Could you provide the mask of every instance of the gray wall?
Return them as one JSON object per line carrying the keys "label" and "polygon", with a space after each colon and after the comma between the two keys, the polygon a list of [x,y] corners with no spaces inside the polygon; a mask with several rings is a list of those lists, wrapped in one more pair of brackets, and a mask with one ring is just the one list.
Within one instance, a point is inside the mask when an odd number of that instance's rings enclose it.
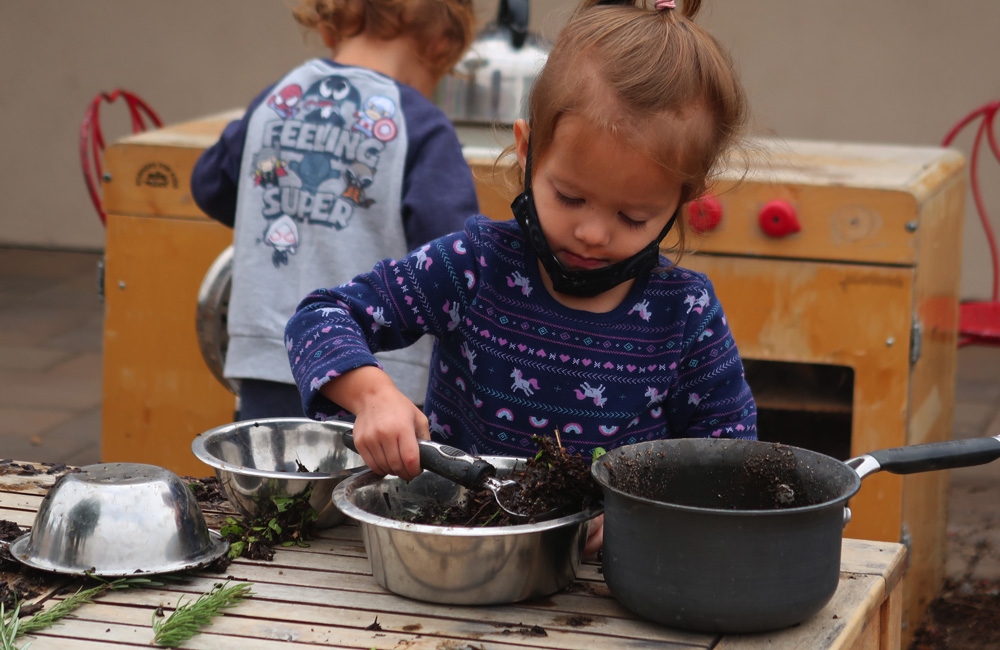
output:
{"label": "gray wall", "polygon": [[[6,199],[0,217],[0,245],[95,250],[103,249],[103,230],[84,188],[78,150],[80,121],[94,94],[120,87],[141,95],[168,124],[246,104],[261,88],[302,59],[321,52],[316,38],[306,39],[282,0],[89,0],[85,2],[0,0],[0,57],[5,61],[0,112],[6,154],[0,163],[0,191]],[[780,137],[935,146],[954,122],[980,104],[1000,98],[1000,83],[996,74],[996,31],[1000,23],[1000,4],[992,0],[968,0],[946,3],[923,0],[706,0],[699,20],[733,51],[751,95],[757,130]],[[970,199],[964,226],[963,293],[966,297],[988,298],[991,268],[986,240]],[[573,4],[565,0],[534,0],[531,28],[553,38]],[[104,105],[102,122],[108,142],[130,132],[123,104]],[[994,190],[998,163],[982,157],[987,204],[1000,214],[1000,190]],[[475,0],[483,22],[495,14],[495,0]],[[972,134],[957,140],[956,146],[968,153]],[[992,215],[993,229],[1000,232],[1000,215]]]}

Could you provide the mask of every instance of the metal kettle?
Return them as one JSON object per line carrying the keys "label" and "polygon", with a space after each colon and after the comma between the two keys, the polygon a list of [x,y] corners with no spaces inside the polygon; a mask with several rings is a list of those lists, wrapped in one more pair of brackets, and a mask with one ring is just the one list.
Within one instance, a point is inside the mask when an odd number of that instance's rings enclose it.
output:
{"label": "metal kettle", "polygon": [[529,0],[500,0],[497,18],[485,27],[452,72],[445,76],[434,92],[434,100],[454,124],[513,124],[516,119],[526,116],[525,103],[535,79],[547,59],[551,46],[537,35],[528,31],[529,13]]}

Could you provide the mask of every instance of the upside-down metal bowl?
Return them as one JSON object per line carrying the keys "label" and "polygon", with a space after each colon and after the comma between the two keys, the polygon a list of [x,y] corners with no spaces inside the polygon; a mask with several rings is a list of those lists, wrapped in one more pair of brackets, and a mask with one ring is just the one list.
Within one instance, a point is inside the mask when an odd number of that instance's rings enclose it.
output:
{"label": "upside-down metal bowl", "polygon": [[199,435],[192,441],[192,450],[196,457],[213,468],[223,491],[231,503],[246,516],[254,518],[276,510],[274,498],[296,497],[310,490],[309,503],[317,512],[316,527],[327,528],[340,524],[345,518],[330,499],[335,486],[346,477],[365,468],[363,458],[343,445],[342,433],[352,429],[353,424],[333,421],[321,422],[303,418],[270,418],[238,422],[214,428]]}
{"label": "upside-down metal bowl", "polygon": [[[601,508],[593,508],[544,522],[497,527],[462,527],[408,523],[398,518],[432,503],[458,503],[467,491],[456,483],[426,470],[409,482],[390,476],[381,478],[370,471],[364,471],[344,481],[334,490],[333,499],[339,509],[358,522],[375,580],[383,587],[399,595],[430,602],[469,605],[510,603],[555,593],[572,583],[582,558],[589,521],[602,512]],[[486,460],[495,465],[501,478],[518,468],[524,459],[485,456]]]}
{"label": "upside-down metal bowl", "polygon": [[196,499],[184,480],[165,468],[138,463],[107,463],[85,466],[78,472],[66,474],[49,490],[37,512],[31,531],[10,544],[10,554],[21,562],[34,568],[63,574],[114,577],[175,572],[200,567],[212,562],[228,550],[228,543],[209,530]]}

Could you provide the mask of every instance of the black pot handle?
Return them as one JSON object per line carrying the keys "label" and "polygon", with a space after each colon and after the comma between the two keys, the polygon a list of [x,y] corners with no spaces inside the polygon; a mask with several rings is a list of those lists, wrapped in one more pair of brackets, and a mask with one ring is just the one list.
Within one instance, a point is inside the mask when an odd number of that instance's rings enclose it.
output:
{"label": "black pot handle", "polygon": [[[421,468],[429,471],[460,484],[464,487],[473,489],[479,487],[485,478],[496,474],[496,468],[488,462],[480,458],[472,456],[461,450],[451,446],[422,439],[418,440]],[[351,450],[358,454],[351,432],[344,432],[342,436],[344,444]]]}
{"label": "black pot handle", "polygon": [[528,31],[529,15],[529,0],[500,0],[498,9],[497,22],[498,26],[507,26],[511,31],[511,43],[514,49],[519,49],[524,45]]}
{"label": "black pot handle", "polygon": [[855,469],[862,478],[881,470],[896,474],[906,474],[979,465],[988,463],[1000,458],[1000,436],[929,443],[874,451],[847,461],[848,465]]}

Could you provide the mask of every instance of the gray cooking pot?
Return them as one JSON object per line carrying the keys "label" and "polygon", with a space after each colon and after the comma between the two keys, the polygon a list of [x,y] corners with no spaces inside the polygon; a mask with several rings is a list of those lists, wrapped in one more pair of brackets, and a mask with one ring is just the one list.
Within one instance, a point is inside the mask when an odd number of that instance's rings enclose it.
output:
{"label": "gray cooking pot", "polygon": [[528,31],[529,13],[529,0],[500,0],[496,20],[486,26],[454,69],[442,79],[434,94],[434,101],[455,124],[512,124],[523,115],[524,103],[539,72],[547,59],[550,47],[543,39]]}
{"label": "gray cooking pot", "polygon": [[627,608],[645,618],[674,627],[714,633],[749,633],[778,629],[800,623],[819,611],[832,598],[839,581],[842,533],[850,512],[844,506],[860,487],[861,479],[881,470],[902,474],[983,464],[1000,457],[1000,436],[988,438],[942,442],[876,451],[844,462],[812,451],[781,444],[742,440],[690,439],[663,440],[624,446],[607,453],[592,464],[592,474],[603,488],[605,513],[603,573],[612,595]]}

